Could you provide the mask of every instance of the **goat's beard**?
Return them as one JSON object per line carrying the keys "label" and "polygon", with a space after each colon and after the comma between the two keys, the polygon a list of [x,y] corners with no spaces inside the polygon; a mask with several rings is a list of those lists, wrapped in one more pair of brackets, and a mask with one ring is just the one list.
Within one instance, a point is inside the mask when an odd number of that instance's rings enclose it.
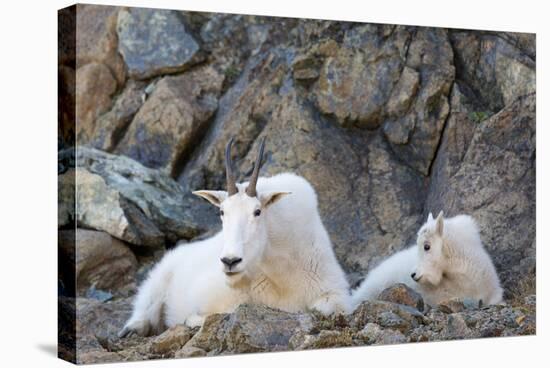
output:
{"label": "goat's beard", "polygon": [[231,288],[242,288],[248,286],[250,283],[250,279],[248,276],[246,271],[243,271],[239,273],[234,275],[228,276],[226,276],[225,281],[226,279],[226,284]]}

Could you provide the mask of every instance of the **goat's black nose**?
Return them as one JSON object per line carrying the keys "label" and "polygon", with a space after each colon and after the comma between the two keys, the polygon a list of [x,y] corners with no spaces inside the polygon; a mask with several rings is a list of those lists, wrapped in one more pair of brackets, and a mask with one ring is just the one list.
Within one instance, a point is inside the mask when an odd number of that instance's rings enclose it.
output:
{"label": "goat's black nose", "polygon": [[414,279],[416,275],[415,271],[414,273],[411,274],[411,278],[413,278]]}
{"label": "goat's black nose", "polygon": [[234,266],[242,261],[242,258],[234,257],[233,258],[223,257],[222,259],[221,257],[221,262],[228,266],[230,268]]}

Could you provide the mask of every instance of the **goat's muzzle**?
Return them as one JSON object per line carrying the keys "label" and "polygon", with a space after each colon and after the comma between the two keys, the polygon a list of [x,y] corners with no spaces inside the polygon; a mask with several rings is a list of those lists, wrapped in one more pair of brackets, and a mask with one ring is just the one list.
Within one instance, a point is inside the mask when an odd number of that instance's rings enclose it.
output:
{"label": "goat's muzzle", "polygon": [[236,257],[230,257],[232,258],[226,257],[220,258],[221,262],[225,265],[225,273],[228,275],[239,273],[234,271],[235,266],[239,264],[242,260],[242,258]]}

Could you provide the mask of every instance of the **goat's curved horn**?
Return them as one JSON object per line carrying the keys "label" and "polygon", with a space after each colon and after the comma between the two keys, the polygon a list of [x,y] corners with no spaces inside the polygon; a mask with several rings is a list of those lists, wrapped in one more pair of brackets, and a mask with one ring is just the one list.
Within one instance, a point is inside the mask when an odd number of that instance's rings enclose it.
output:
{"label": "goat's curved horn", "polygon": [[249,184],[246,190],[247,195],[251,197],[255,197],[257,196],[256,187],[257,182],[263,154],[265,143],[265,137],[263,137],[260,143],[260,147],[251,178],[250,179]]}
{"label": "goat's curved horn", "polygon": [[225,154],[226,176],[227,185],[227,189],[228,197],[238,192],[236,185],[235,177],[233,173],[232,167],[231,154],[231,149],[233,141],[233,136],[229,141],[226,147]]}

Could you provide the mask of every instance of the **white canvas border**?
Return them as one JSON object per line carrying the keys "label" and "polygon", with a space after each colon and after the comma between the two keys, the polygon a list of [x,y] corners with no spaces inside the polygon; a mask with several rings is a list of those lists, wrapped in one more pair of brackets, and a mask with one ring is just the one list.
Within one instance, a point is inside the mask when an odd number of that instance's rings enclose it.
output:
{"label": "white canvas border", "polygon": [[[2,352],[0,360],[2,366],[30,366],[53,367],[69,365],[55,357],[57,329],[56,310],[56,220],[57,202],[56,198],[57,94],[57,9],[73,4],[68,1],[4,2],[1,14],[2,59],[1,118],[1,214],[2,241],[1,264],[0,333]],[[429,1],[354,1],[340,0],[336,2],[304,1],[184,0],[128,1],[89,1],[93,3],[284,16],[481,29],[537,32],[537,162],[542,163],[537,174],[537,286],[537,337],[523,337],[325,350],[321,351],[244,355],[224,357],[130,363],[120,364],[120,367],[218,367],[258,367],[399,366],[446,367],[483,366],[514,367],[539,365],[549,343],[548,317],[542,312],[547,309],[548,282],[543,282],[548,273],[543,266],[548,259],[544,245],[550,241],[547,222],[549,174],[543,168],[549,162],[547,113],[543,102],[548,99],[548,63],[545,59],[549,45],[549,26],[543,1],[463,1],[457,2]]]}

